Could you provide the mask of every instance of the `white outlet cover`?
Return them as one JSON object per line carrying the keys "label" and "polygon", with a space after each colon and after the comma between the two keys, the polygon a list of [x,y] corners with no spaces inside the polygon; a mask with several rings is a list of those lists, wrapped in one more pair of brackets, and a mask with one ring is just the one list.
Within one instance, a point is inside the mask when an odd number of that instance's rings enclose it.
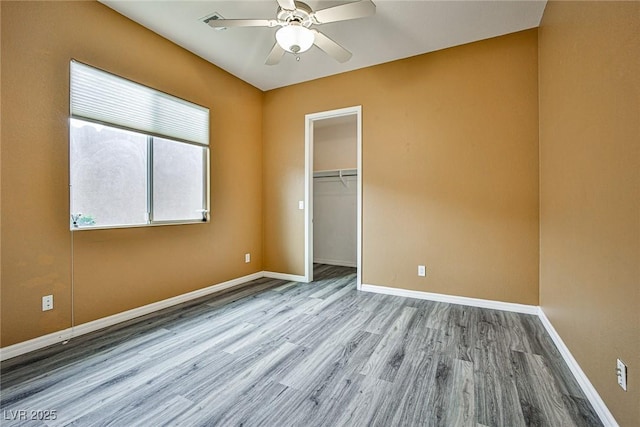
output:
{"label": "white outlet cover", "polygon": [[42,299],[42,311],[46,311],[54,309],[53,308],[53,295],[49,295],[47,296],[43,296]]}
{"label": "white outlet cover", "polygon": [[251,257],[250,253],[246,253],[245,256],[245,263],[249,263],[251,259]]}
{"label": "white outlet cover", "polygon": [[426,267],[423,265],[419,265],[418,268],[418,276],[422,277],[426,276]]}

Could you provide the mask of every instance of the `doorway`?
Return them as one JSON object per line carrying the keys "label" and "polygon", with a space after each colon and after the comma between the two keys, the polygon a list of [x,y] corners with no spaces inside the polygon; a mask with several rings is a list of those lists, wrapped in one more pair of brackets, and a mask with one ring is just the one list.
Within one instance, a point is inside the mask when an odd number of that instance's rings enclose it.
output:
{"label": "doorway", "polygon": [[[355,194],[355,222],[351,227],[348,223],[340,223],[341,227],[350,227],[349,231],[345,233],[339,232],[341,238],[350,239],[350,232],[355,236],[355,266],[357,270],[357,289],[360,290],[362,282],[361,273],[362,267],[362,107],[356,106],[346,108],[310,114],[305,115],[305,204],[307,208],[305,214],[305,282],[313,282],[314,246],[314,181],[318,182],[318,188],[337,189],[344,184],[343,195]],[[335,141],[321,153],[315,150],[315,144],[325,144],[319,133],[328,134],[327,128],[333,125],[348,127],[355,126],[355,142],[354,153],[348,153],[341,159],[333,163],[329,158],[332,151],[339,149],[341,142]],[[352,249],[350,242],[335,242],[340,247],[333,258],[340,258],[335,260],[325,254],[321,254],[324,261],[353,266],[353,259],[349,254]],[[318,224],[319,227],[331,227],[331,219],[326,220],[322,218],[322,224]],[[318,251],[325,251],[327,245],[323,243],[315,246]],[[318,207],[323,209],[318,213],[329,211],[326,207],[327,200],[320,201],[324,205]],[[314,150],[318,155],[317,168],[314,168]],[[339,204],[346,209],[352,203],[343,201]],[[352,157],[355,153],[355,165]],[[326,184],[332,180],[333,184]]]}

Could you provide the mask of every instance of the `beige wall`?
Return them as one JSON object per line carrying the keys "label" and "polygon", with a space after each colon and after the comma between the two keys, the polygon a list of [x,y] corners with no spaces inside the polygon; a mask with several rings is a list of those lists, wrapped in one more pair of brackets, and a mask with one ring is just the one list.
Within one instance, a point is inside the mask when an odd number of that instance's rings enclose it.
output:
{"label": "beige wall", "polygon": [[[2,347],[66,328],[71,325],[71,279],[73,270],[75,294],[75,323],[78,324],[262,270],[262,208],[261,167],[262,92],[138,25],[97,2],[2,2],[2,65],[1,98],[2,250]],[[211,108],[211,224],[75,232],[73,238],[69,231],[68,156],[68,70],[71,57],[204,106]],[[41,296],[54,294],[55,310],[41,312]],[[244,264],[244,252],[252,252],[252,263]]]}
{"label": "beige wall", "polygon": [[314,122],[313,141],[313,155],[314,171],[342,169],[353,169],[357,168],[357,122],[355,116],[347,116],[346,118],[318,120]]}
{"label": "beige wall", "polygon": [[[637,426],[640,419],[640,77],[640,2],[550,2],[546,8],[539,36],[541,245],[540,290],[542,308],[621,426]],[[615,364],[618,357],[627,363],[629,370],[629,390],[625,393],[616,383]]]}
{"label": "beige wall", "polygon": [[[370,284],[527,304],[538,305],[538,142],[537,31],[531,30],[266,92],[263,105],[264,195],[264,261],[267,270],[304,275],[304,212],[297,209],[297,201],[304,198],[304,114],[362,104],[363,115],[363,281]],[[417,277],[417,264],[427,264],[427,278]],[[280,125],[285,115],[290,125],[284,128]]]}

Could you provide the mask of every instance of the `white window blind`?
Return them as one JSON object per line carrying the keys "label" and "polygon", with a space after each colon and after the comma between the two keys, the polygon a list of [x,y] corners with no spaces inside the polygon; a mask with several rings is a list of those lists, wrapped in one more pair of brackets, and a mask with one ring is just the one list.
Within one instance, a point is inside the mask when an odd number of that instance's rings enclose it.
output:
{"label": "white window blind", "polygon": [[209,145],[209,109],[125,79],[76,61],[71,61],[70,98],[71,114],[73,118],[90,120],[164,137],[205,145]]}

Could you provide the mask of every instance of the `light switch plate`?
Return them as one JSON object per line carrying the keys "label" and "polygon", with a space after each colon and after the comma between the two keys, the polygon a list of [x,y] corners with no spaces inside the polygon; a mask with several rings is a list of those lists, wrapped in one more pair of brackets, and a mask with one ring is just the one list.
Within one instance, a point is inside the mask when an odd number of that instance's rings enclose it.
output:
{"label": "light switch plate", "polygon": [[620,386],[623,390],[627,391],[627,366],[619,359],[617,359],[617,367],[616,371],[617,375],[617,381]]}

